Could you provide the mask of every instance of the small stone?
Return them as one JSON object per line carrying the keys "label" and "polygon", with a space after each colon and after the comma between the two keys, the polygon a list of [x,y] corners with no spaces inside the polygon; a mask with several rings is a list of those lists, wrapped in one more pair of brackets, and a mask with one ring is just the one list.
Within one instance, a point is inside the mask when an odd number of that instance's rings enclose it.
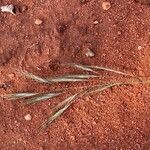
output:
{"label": "small stone", "polygon": [[98,124],[94,121],[91,123],[94,125]]}
{"label": "small stone", "polygon": [[86,56],[89,57],[94,57],[95,56],[94,52],[90,49],[87,49]]}
{"label": "small stone", "polygon": [[97,25],[99,23],[96,19],[93,23],[95,25]]}
{"label": "small stone", "polygon": [[104,1],[106,2],[102,2],[102,6],[103,10],[109,10],[111,7],[111,5],[109,1]]}
{"label": "small stone", "polygon": [[142,46],[138,46],[138,50],[141,50],[142,48]]}
{"label": "small stone", "polygon": [[121,35],[122,34],[120,30],[119,32],[118,30],[117,35]]}
{"label": "small stone", "polygon": [[30,114],[26,114],[28,115],[25,115],[24,119],[25,117],[25,120],[30,121],[32,118]]}
{"label": "small stone", "polygon": [[43,21],[39,19],[36,19],[35,22],[36,25],[39,25],[43,23]]}

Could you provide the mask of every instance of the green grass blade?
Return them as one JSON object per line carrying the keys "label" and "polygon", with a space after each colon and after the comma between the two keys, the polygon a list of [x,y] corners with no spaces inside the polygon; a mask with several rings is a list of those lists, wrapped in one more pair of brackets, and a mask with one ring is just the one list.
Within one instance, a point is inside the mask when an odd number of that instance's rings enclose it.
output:
{"label": "green grass blade", "polygon": [[34,97],[27,100],[26,103],[27,104],[35,104],[42,101],[53,98],[61,94],[62,94],[62,92],[58,92],[56,93],[48,93],[40,94]]}
{"label": "green grass blade", "polygon": [[3,98],[7,98],[9,100],[17,100],[18,99],[31,97],[36,95],[39,93],[15,93],[13,94],[8,94],[3,96]]}
{"label": "green grass blade", "polygon": [[75,98],[76,98],[77,94],[74,95],[67,98],[61,103],[58,104],[55,108],[53,112],[48,119],[48,120],[45,121],[42,125],[43,128],[46,128],[47,127],[60,116],[61,116],[64,111],[67,110],[67,109],[72,103]]}

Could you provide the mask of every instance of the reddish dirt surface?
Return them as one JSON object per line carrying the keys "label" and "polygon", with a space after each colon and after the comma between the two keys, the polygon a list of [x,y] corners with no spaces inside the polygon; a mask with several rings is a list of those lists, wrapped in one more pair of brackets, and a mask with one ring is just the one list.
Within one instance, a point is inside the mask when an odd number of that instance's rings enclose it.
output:
{"label": "reddish dirt surface", "polygon": [[[6,13],[0,13],[0,94],[4,94],[13,92],[38,91],[42,92],[57,88],[58,89],[69,86],[79,87],[77,83],[72,85],[64,84],[53,86],[49,86],[36,83],[19,75],[15,70],[15,68],[25,69],[38,75],[45,76],[51,76],[76,72],[68,68],[60,67],[59,64],[69,62],[107,66],[141,76],[150,76],[150,6],[137,3],[132,0],[111,0],[111,8],[105,12],[102,8],[102,0],[26,0],[11,0],[0,0],[0,6],[7,4],[15,4],[17,16]],[[135,86],[127,86],[115,87],[98,94],[93,94],[78,100],[56,121],[50,127],[43,131],[39,131],[38,128],[43,121],[49,116],[50,111],[49,107],[59,102],[58,98],[53,100],[37,104],[33,106],[25,106],[22,101],[8,101],[2,98],[0,100],[0,149],[3,150],[150,150],[150,105],[149,101],[150,97],[150,86],[146,85],[137,85]],[[87,48],[90,48],[95,53],[94,57],[90,58],[85,55]],[[32,120],[27,122],[23,117],[27,114],[31,114]],[[40,25],[36,25],[34,20],[38,18],[44,22]],[[98,24],[94,24],[93,21],[98,21]]]}

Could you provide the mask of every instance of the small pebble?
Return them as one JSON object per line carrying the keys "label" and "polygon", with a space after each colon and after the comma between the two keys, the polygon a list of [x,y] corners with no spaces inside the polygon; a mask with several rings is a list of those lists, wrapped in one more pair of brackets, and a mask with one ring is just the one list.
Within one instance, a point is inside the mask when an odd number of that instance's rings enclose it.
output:
{"label": "small pebble", "polygon": [[121,35],[122,34],[120,30],[119,32],[118,30],[117,35]]}
{"label": "small pebble", "polygon": [[94,121],[91,123],[94,125],[98,124]]}
{"label": "small pebble", "polygon": [[138,50],[141,50],[142,48],[142,46],[138,46]]}
{"label": "small pebble", "polygon": [[43,21],[39,19],[36,19],[35,22],[36,25],[39,25],[43,23]]}
{"label": "small pebble", "polygon": [[90,49],[87,49],[86,56],[89,57],[94,57],[95,56],[94,52]]}
{"label": "small pebble", "polygon": [[96,19],[93,23],[95,25],[97,25],[99,23]]}
{"label": "small pebble", "polygon": [[109,10],[111,7],[111,5],[109,1],[104,1],[106,2],[102,2],[102,6],[103,10]]}
{"label": "small pebble", "polygon": [[28,115],[25,115],[24,119],[25,117],[25,120],[30,121],[32,118],[30,114],[26,114]]}

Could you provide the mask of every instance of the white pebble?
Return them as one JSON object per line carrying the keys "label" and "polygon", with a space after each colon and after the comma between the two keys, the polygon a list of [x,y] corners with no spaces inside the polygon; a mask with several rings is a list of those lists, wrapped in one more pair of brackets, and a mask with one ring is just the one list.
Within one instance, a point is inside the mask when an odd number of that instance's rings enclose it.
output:
{"label": "white pebble", "polygon": [[36,25],[39,25],[43,23],[43,21],[39,19],[36,19],[35,22]]}
{"label": "white pebble", "polygon": [[141,50],[142,48],[142,46],[138,46],[138,50]]}
{"label": "white pebble", "polygon": [[24,116],[25,120],[30,121],[32,118],[30,114],[28,114]]}
{"label": "white pebble", "polygon": [[99,23],[96,19],[93,23],[95,25]]}
{"label": "white pebble", "polygon": [[95,56],[94,52],[90,49],[87,49],[86,56],[89,57],[94,57]]}
{"label": "white pebble", "polygon": [[102,2],[102,6],[103,10],[107,10],[111,8],[111,5],[109,1],[104,1],[106,2]]}

